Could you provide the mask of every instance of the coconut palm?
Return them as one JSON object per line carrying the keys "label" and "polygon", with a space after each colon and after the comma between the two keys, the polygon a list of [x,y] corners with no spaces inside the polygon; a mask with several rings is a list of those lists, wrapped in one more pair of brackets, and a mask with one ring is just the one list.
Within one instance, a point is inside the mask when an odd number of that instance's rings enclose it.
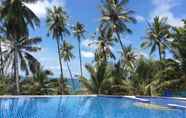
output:
{"label": "coconut palm", "polygon": [[7,29],[8,28],[4,27],[4,23],[2,19],[1,18],[0,25],[0,56],[1,68],[0,72],[1,70],[1,75],[2,75],[6,74],[3,72],[5,71],[3,60],[4,62],[3,50],[4,50],[6,46],[6,42],[5,42],[7,38],[6,34],[7,36]]}
{"label": "coconut palm", "polygon": [[[132,78],[135,80],[135,87],[139,89],[135,91],[137,92],[140,90],[139,93],[143,94],[144,95],[160,95],[167,89],[172,89],[172,88],[176,89],[181,79],[180,80],[179,68],[178,63],[173,60],[170,59],[168,60],[157,61],[145,59],[143,59],[143,58],[139,60],[134,74]],[[141,88],[141,90],[140,89]]]}
{"label": "coconut palm", "polygon": [[162,94],[166,89],[177,88],[177,86],[176,84],[180,85],[180,81],[179,76],[180,76],[177,72],[179,71],[179,67],[174,65],[177,65],[174,60],[157,61],[140,58],[135,64],[135,68],[133,73],[130,76],[130,80],[126,75],[128,74],[128,70],[126,70],[120,71],[124,68],[120,68],[123,67],[117,64],[113,69],[112,67],[112,82],[106,84],[110,84],[112,93],[122,94],[127,95],[144,95],[151,96],[158,95],[162,95]]}
{"label": "coconut palm", "polygon": [[2,18],[4,22],[4,26],[7,27],[7,36],[11,35],[11,37],[16,38],[13,40],[17,40],[23,36],[28,36],[29,32],[28,26],[30,26],[34,29],[35,27],[39,25],[40,21],[38,17],[32,12],[32,10],[27,7],[27,3],[30,3],[38,1],[39,0],[4,0],[1,5],[0,12],[1,20]]}
{"label": "coconut palm", "polygon": [[75,26],[73,28],[74,35],[77,39],[78,41],[79,55],[80,65],[81,76],[83,76],[82,63],[81,50],[81,45],[80,47],[81,43],[81,39],[84,38],[85,28],[85,26],[79,22],[77,22]]}
{"label": "coconut palm", "polygon": [[146,48],[151,48],[150,51],[150,55],[156,51],[157,48],[158,50],[159,54],[159,58],[161,61],[162,57],[162,54],[165,53],[165,48],[167,48],[166,42],[167,44],[167,39],[168,39],[170,35],[169,28],[170,30],[170,25],[167,24],[167,18],[161,18],[157,16],[154,19],[153,23],[149,24],[151,23],[148,24],[147,35],[145,38],[145,40],[141,45],[141,47]]}
{"label": "coconut palm", "polygon": [[[37,26],[39,26],[40,21],[38,17],[28,8],[26,4],[29,3],[39,1],[37,0],[5,0],[1,2],[0,13],[0,20],[3,22],[1,30],[2,33],[2,28],[5,35],[3,36],[10,41],[11,40],[18,40],[13,42],[20,42],[21,38],[24,37],[28,37],[29,33],[28,25],[29,26],[33,28],[33,29]],[[17,77],[14,79],[18,80],[19,77],[18,76],[16,73],[16,71],[19,71],[15,69],[18,67],[14,67],[15,73],[14,77]],[[18,90],[17,91],[18,93]]]}
{"label": "coconut palm", "polygon": [[112,45],[113,45],[112,40],[113,39],[111,39],[106,36],[105,35],[103,31],[102,33],[101,31],[100,36],[98,36],[98,39],[96,43],[97,44],[97,48],[95,52],[95,61],[98,63],[104,63],[108,61],[109,58],[114,59],[116,58],[114,54],[111,49]]}
{"label": "coconut palm", "polygon": [[177,63],[176,61],[170,59],[168,60],[156,61],[152,62],[155,64],[151,65],[151,68],[154,68],[154,70],[151,81],[147,84],[146,89],[147,89],[151,90],[149,91],[151,96],[157,96],[162,95],[163,91],[164,93],[166,89],[171,90],[177,90],[182,84],[184,80],[181,78],[180,73],[180,68]]}
{"label": "coconut palm", "polygon": [[31,38],[27,39],[27,37],[24,37],[20,39],[22,40],[13,40],[15,39],[10,40],[6,40],[6,50],[3,51],[2,54],[3,52],[5,66],[6,68],[12,70],[12,68],[14,73],[16,84],[16,91],[18,95],[20,92],[20,88],[19,84],[20,80],[19,75],[20,74],[19,70],[24,71],[26,75],[37,72],[38,66],[40,66],[40,64],[38,60],[34,57],[32,55],[33,52],[36,52],[40,50],[40,48],[36,46],[35,45],[41,42],[41,38]]}
{"label": "coconut palm", "polygon": [[172,51],[171,51],[173,54],[175,59],[177,60],[180,70],[176,71],[180,76],[177,76],[182,79],[182,80],[179,85],[178,83],[176,87],[174,85],[174,88],[178,88],[182,91],[184,88],[185,90],[186,82],[186,55],[186,45],[185,47],[186,43],[186,22],[184,19],[184,26],[178,28],[174,28],[172,33],[173,37],[174,40],[171,43],[171,47]]}
{"label": "coconut palm", "polygon": [[130,72],[132,72],[133,71],[135,67],[136,57],[137,56],[134,52],[131,45],[130,45],[126,47],[124,47],[124,53],[122,53],[122,57],[121,61],[123,65],[124,69]]}
{"label": "coconut palm", "polygon": [[102,88],[104,84],[103,84],[105,79],[107,78],[106,75],[105,71],[106,69],[106,65],[102,63],[101,65],[96,65],[95,67],[90,65],[87,65],[85,66],[87,70],[90,74],[90,79],[87,79],[83,77],[80,78],[80,81],[82,85],[82,88],[86,90],[84,91],[89,94],[99,94],[103,93],[101,92],[104,91]]}
{"label": "coconut palm", "polygon": [[60,90],[61,88],[60,93],[61,94],[63,94],[64,93],[63,88],[64,84],[63,77],[63,71],[61,58],[60,49],[60,41],[63,41],[63,39],[65,35],[69,35],[70,33],[67,28],[67,26],[66,28],[68,18],[67,14],[62,7],[59,7],[55,6],[51,9],[48,9],[48,13],[46,22],[47,22],[49,34],[51,34],[53,38],[54,39],[55,39],[57,44],[57,48],[59,60],[60,70],[61,74],[60,77],[61,79],[59,80]]}
{"label": "coconut palm", "polygon": [[103,3],[102,7],[101,5],[101,11],[102,15],[101,20],[101,25],[100,27],[102,31],[105,31],[105,33],[108,33],[109,30],[111,30],[115,33],[120,44],[123,52],[124,49],[124,46],[120,37],[121,34],[124,33],[131,33],[132,31],[128,28],[127,24],[131,23],[135,23],[136,21],[134,17],[132,16],[134,12],[131,10],[126,9],[126,6],[128,2],[128,0],[105,0]]}
{"label": "coconut palm", "polygon": [[174,28],[172,34],[173,39],[174,39],[172,43],[171,41],[171,44],[172,52],[175,58],[181,62],[181,68],[183,69],[183,73],[186,73],[186,46],[185,48],[186,42],[186,21],[184,21],[184,26],[179,28]]}
{"label": "coconut palm", "polygon": [[73,80],[73,78],[72,73],[70,68],[69,63],[70,62],[73,57],[74,59],[74,56],[72,52],[73,46],[68,43],[65,41],[64,41],[62,46],[61,47],[61,53],[62,59],[66,62],[69,73],[72,81],[73,89],[75,86]]}

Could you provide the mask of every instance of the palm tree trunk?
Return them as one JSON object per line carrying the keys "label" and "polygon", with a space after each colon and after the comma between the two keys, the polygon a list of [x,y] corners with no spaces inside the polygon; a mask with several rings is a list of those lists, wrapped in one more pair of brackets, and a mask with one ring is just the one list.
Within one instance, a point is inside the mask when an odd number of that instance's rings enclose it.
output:
{"label": "palm tree trunk", "polygon": [[107,63],[107,55],[105,50],[103,48],[104,52],[104,62],[102,63]]}
{"label": "palm tree trunk", "polygon": [[82,61],[81,52],[81,48],[80,44],[81,44],[80,38],[78,38],[78,43],[79,51],[79,55],[80,65],[81,77],[83,77],[82,66]]}
{"label": "palm tree trunk", "polygon": [[120,35],[117,31],[116,34],[119,41],[120,45],[122,49],[123,54],[124,52],[124,46],[121,40]]}
{"label": "palm tree trunk", "polygon": [[1,61],[0,65],[1,63],[0,68],[0,74],[3,75],[4,75],[4,71],[3,60],[2,49],[1,40],[0,43],[0,63]]}
{"label": "palm tree trunk", "polygon": [[66,64],[67,62],[67,67],[70,75],[73,88],[73,91],[75,89],[75,85],[73,79],[72,73],[70,69],[69,63],[67,61]]}
{"label": "palm tree trunk", "polygon": [[19,81],[19,76],[18,63],[17,51],[15,49],[14,54],[14,78],[16,82],[16,93],[17,95],[20,94],[20,90]]}
{"label": "palm tree trunk", "polygon": [[166,53],[167,52],[163,51],[163,59],[166,59]]}
{"label": "palm tree trunk", "polygon": [[161,48],[159,43],[158,42],[158,46],[159,58],[161,62],[162,59]]}
{"label": "palm tree trunk", "polygon": [[60,79],[57,81],[59,81],[60,93],[61,94],[63,95],[64,93],[64,88],[63,83],[64,85],[63,76],[63,72],[62,63],[60,49],[60,42],[57,38],[56,42],[57,42],[58,51],[58,55],[60,67]]}

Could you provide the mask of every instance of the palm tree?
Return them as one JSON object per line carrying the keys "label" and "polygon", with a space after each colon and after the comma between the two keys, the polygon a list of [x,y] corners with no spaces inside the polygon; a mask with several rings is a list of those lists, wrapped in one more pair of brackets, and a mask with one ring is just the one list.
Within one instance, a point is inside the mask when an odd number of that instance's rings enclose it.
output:
{"label": "palm tree", "polygon": [[97,48],[95,52],[95,61],[101,64],[101,63],[105,63],[106,61],[106,64],[109,58],[114,59],[116,58],[111,49],[112,45],[113,45],[112,40],[113,39],[111,39],[104,34],[104,32],[102,32],[101,32],[99,37],[98,35],[98,39],[97,42],[94,42],[97,44]]}
{"label": "palm tree", "polygon": [[85,66],[87,70],[90,74],[90,79],[87,79],[83,77],[80,77],[80,81],[82,85],[82,89],[84,89],[86,93],[91,94],[100,94],[104,92],[102,91],[107,91],[101,88],[104,88],[105,84],[104,83],[107,78],[106,68],[106,64],[104,63],[100,64],[102,65],[90,66],[92,65],[87,65]]}
{"label": "palm tree", "polygon": [[161,95],[166,89],[170,89],[172,86],[174,89],[176,84],[181,85],[177,83],[179,83],[181,79],[179,77],[181,76],[176,72],[179,72],[179,67],[174,66],[176,65],[175,61],[169,60],[157,61],[141,58],[135,63],[135,68],[133,73],[130,76],[130,80],[126,75],[128,74],[128,70],[121,71],[123,70],[122,66],[118,64],[113,67],[112,70],[113,72],[111,73],[112,79],[110,79],[110,83],[106,83],[109,84],[111,87],[111,91],[110,93],[114,94],[135,95],[144,95],[148,96]]}
{"label": "palm tree", "polygon": [[47,22],[49,33],[50,34],[52,35],[53,39],[55,39],[57,44],[57,48],[59,60],[60,68],[61,75],[60,76],[61,79],[59,81],[60,88],[61,90],[60,89],[60,94],[63,94],[64,93],[63,88],[64,84],[63,79],[63,73],[61,57],[60,50],[60,39],[62,42],[65,35],[69,35],[70,33],[67,28],[67,26],[66,28],[68,18],[67,14],[62,7],[59,7],[55,6],[51,9],[48,9],[48,13],[46,22]]}
{"label": "palm tree", "polygon": [[36,52],[40,50],[40,48],[36,46],[33,46],[41,42],[41,39],[39,38],[33,38],[27,39],[27,37],[24,37],[20,39],[22,40],[6,40],[6,50],[2,52],[2,53],[4,57],[4,63],[6,64],[6,68],[9,69],[13,69],[14,75],[16,79],[16,91],[18,95],[20,93],[20,89],[19,82],[20,82],[19,75],[19,70],[24,71],[26,75],[29,75],[31,73],[35,73],[40,65],[39,61],[34,57],[33,57],[31,53]]}
{"label": "palm tree", "polygon": [[171,26],[167,24],[167,18],[161,18],[157,16],[154,19],[153,23],[151,25],[150,23],[148,24],[147,35],[145,38],[145,40],[141,45],[141,47],[146,48],[151,48],[150,51],[150,55],[155,52],[158,47],[159,57],[160,61],[162,58],[162,54],[165,53],[165,48],[167,48],[166,41],[167,43],[167,37],[168,39],[170,35],[169,31],[170,27]]}
{"label": "palm tree", "polygon": [[85,28],[85,26],[79,22],[77,22],[75,26],[73,28],[74,32],[73,30],[74,34],[74,36],[77,38],[78,42],[79,54],[80,66],[81,76],[83,76],[82,63],[81,50],[81,45],[80,47],[81,43],[81,38],[84,38]]}
{"label": "palm tree", "polygon": [[121,62],[123,65],[124,69],[130,72],[132,72],[133,71],[135,67],[136,58],[137,54],[136,56],[133,50],[132,51],[132,46],[130,45],[126,47],[124,47],[124,53],[122,53],[122,57]]}
{"label": "palm tree", "polygon": [[[18,41],[13,41],[14,43],[19,42],[20,42],[21,38],[24,37],[28,37],[29,33],[28,25],[29,27],[30,25],[33,29],[37,26],[39,26],[40,21],[38,17],[27,7],[26,3],[35,2],[39,0],[5,0],[1,2],[0,13],[0,19],[3,23],[3,29],[7,29],[2,31],[5,32],[4,33],[6,38],[7,39],[12,41],[13,40],[17,40]],[[16,64],[14,68],[15,72],[14,74],[15,80],[18,80],[19,78],[17,74],[15,73],[18,71],[16,66]],[[18,44],[13,44],[16,45]],[[17,92],[19,91],[18,89]],[[2,30],[2,28],[0,29]]]}
{"label": "palm tree", "polygon": [[125,33],[131,33],[132,31],[128,28],[127,24],[130,23],[135,23],[136,21],[134,17],[132,15],[134,12],[125,8],[128,2],[128,0],[105,0],[105,1],[101,7],[101,13],[102,13],[100,29],[106,33],[110,30],[115,33],[120,44],[123,52],[124,48],[124,46],[120,37],[120,34]]}
{"label": "palm tree", "polygon": [[61,46],[62,48],[61,49],[61,53],[62,59],[66,62],[70,76],[72,81],[73,87],[74,89],[75,86],[73,80],[73,78],[71,70],[69,66],[69,62],[70,62],[73,57],[74,59],[74,56],[72,52],[73,46],[68,43],[65,41],[63,42],[63,46]]}
{"label": "palm tree", "polygon": [[[186,42],[186,20],[182,21],[184,22],[184,26],[179,28],[174,28],[172,34],[172,38],[175,39],[171,42],[171,46],[172,52],[175,58],[181,62],[181,66],[183,73],[186,73],[186,46],[185,48]],[[185,75],[186,77],[186,74]]]}
{"label": "palm tree", "polygon": [[184,80],[181,78],[180,73],[180,68],[177,63],[176,61],[169,59],[168,60],[156,61],[152,62],[154,63],[153,65],[149,65],[153,70],[155,72],[151,73],[154,75],[151,75],[152,77],[151,81],[147,84],[146,89],[149,89],[150,91],[150,95],[153,96],[162,95],[162,94],[166,89],[171,90],[177,90],[182,84]]}
{"label": "palm tree", "polygon": [[0,18],[3,19],[4,25],[6,28],[7,26],[7,36],[10,36],[14,38],[14,40],[17,40],[23,36],[28,36],[29,32],[28,25],[32,27],[34,30],[35,26],[38,26],[40,22],[39,18],[27,7],[26,3],[29,3],[39,1],[37,0],[4,0],[1,5],[0,12]]}

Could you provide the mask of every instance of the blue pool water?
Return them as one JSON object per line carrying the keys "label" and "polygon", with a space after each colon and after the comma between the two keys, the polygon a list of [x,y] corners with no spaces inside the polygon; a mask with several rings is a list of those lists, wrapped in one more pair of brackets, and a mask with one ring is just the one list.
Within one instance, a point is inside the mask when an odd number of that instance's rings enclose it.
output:
{"label": "blue pool water", "polygon": [[62,97],[55,97],[35,98],[31,97],[9,98],[1,98],[0,101],[0,118],[186,118],[186,110],[184,109],[170,108],[166,106],[166,104],[171,102],[181,104],[186,104],[186,101],[163,99],[153,98],[149,99],[151,100],[153,105],[152,105],[148,103],[141,103],[141,102],[124,98],[110,97],[82,97],[68,96],[64,96]]}

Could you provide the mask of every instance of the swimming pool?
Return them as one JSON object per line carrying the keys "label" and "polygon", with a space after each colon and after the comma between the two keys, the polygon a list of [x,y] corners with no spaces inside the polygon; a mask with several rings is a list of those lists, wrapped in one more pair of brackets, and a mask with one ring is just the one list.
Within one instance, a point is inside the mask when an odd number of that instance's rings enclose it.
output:
{"label": "swimming pool", "polygon": [[185,105],[186,101],[172,99],[148,98],[144,98],[150,100],[149,102],[140,102],[139,100],[135,100],[127,98],[119,97],[112,97],[98,96],[100,97],[92,96],[60,96],[56,97],[26,97],[4,98],[0,98],[0,118],[186,118],[186,109],[182,109],[170,107],[167,105],[168,103],[181,104]]}

